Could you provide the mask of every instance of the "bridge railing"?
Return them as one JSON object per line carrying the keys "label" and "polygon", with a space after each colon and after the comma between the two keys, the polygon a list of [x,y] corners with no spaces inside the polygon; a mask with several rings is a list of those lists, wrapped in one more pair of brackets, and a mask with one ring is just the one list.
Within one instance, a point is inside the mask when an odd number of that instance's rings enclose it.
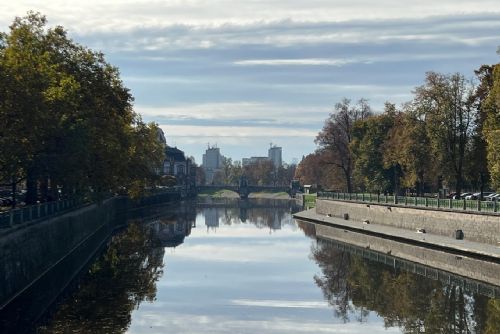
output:
{"label": "bridge railing", "polygon": [[458,211],[463,211],[497,213],[500,211],[500,204],[496,201],[488,201],[457,199],[447,199],[423,197],[385,195],[381,194],[361,193],[348,193],[326,192],[318,192],[318,199],[325,199],[356,202],[360,202],[377,203],[411,207],[420,207]]}

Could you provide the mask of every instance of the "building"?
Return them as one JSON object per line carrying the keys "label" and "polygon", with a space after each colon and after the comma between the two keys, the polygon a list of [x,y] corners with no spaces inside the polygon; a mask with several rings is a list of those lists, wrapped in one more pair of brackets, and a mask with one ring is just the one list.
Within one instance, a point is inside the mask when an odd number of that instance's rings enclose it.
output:
{"label": "building", "polygon": [[182,192],[188,195],[196,193],[196,169],[193,163],[190,158],[186,158],[184,152],[176,147],[172,147],[166,146],[165,151],[165,159],[163,165],[163,175],[167,175],[174,176],[176,180],[176,185],[181,187]]}
{"label": "building", "polygon": [[242,161],[242,166],[246,166],[254,164],[256,164],[267,161],[271,161],[273,165],[276,169],[282,166],[283,165],[282,158],[282,148],[272,144],[271,145],[268,151],[268,156],[266,157],[257,157],[243,158]]}
{"label": "building", "polygon": [[217,172],[222,170],[223,157],[220,153],[220,149],[217,147],[211,147],[209,145],[204,155],[203,156],[203,160],[202,167],[205,173],[206,184],[213,184],[214,177]]}
{"label": "building", "polygon": [[269,161],[269,158],[267,157],[252,157],[248,158],[243,158],[242,161],[242,165],[245,166],[251,165],[253,164],[257,164],[262,162]]}
{"label": "building", "polygon": [[271,146],[268,151],[268,156],[269,160],[271,160],[275,168],[278,168],[282,166],[282,148],[271,144]]}

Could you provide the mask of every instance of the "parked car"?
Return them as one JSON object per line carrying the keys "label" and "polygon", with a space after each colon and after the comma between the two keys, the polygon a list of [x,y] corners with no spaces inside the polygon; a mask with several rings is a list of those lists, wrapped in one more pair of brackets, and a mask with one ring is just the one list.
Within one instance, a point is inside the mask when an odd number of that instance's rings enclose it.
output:
{"label": "parked car", "polygon": [[484,195],[484,199],[488,201],[491,201],[494,196],[499,195],[499,194],[493,192],[489,194],[485,196]]}
{"label": "parked car", "polygon": [[458,199],[466,199],[467,196],[472,195],[472,193],[466,192],[467,193],[462,193],[460,196],[460,198],[455,198]]}
{"label": "parked car", "polygon": [[500,201],[500,193],[497,193],[491,196],[488,196],[488,199],[486,200],[491,201]]}
{"label": "parked car", "polygon": [[[472,194],[465,197],[465,199],[470,200],[476,200],[480,199],[481,195],[481,192],[477,192],[477,193]],[[483,198],[488,195],[492,194],[492,192],[483,192]]]}

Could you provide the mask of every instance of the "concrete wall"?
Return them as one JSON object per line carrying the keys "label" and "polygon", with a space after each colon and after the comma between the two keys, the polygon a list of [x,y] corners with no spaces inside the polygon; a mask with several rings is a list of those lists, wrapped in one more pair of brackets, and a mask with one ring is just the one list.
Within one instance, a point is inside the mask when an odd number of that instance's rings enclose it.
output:
{"label": "concrete wall", "polygon": [[[73,253],[80,253],[79,259],[89,259],[101,246],[109,237],[115,229],[125,224],[129,210],[179,200],[179,194],[160,194],[134,201],[124,197],[115,197],[100,204],[94,204],[42,221],[38,221],[3,231],[0,237],[0,310],[18,295]],[[66,267],[71,273],[67,276],[72,277],[78,273],[78,263]],[[61,285],[62,290],[65,285]]]}
{"label": "concrete wall", "polygon": [[500,215],[492,215],[464,212],[452,212],[424,209],[418,209],[385,205],[375,205],[371,203],[357,203],[318,199],[316,203],[316,213],[323,215],[328,215],[343,218],[344,214],[348,214],[350,220],[359,221],[368,220],[372,223],[411,230],[422,228],[428,233],[453,237],[456,230],[461,229],[464,233],[464,238],[468,240],[486,243],[496,245],[500,245]]}
{"label": "concrete wall", "polygon": [[459,256],[445,252],[399,242],[392,240],[377,237],[322,225],[314,224],[317,238],[331,239],[365,248],[414,262],[474,279],[495,285],[500,286],[500,276],[498,275],[500,268],[500,264]]}
{"label": "concrete wall", "polygon": [[0,238],[0,278],[0,307],[42,275],[89,238],[98,233],[107,237],[116,228],[118,212],[126,199],[113,198],[99,205],[95,204],[43,221],[9,231]]}

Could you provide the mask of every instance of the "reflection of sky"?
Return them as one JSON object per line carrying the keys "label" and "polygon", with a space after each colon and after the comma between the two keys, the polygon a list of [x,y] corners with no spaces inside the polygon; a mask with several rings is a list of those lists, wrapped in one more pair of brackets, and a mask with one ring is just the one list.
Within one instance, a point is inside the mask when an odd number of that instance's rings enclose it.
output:
{"label": "reflection of sky", "polygon": [[295,225],[284,225],[281,230],[272,231],[249,224],[220,225],[215,232],[205,228],[205,217],[198,214],[196,226],[182,244],[173,251],[167,250],[165,257],[165,273],[157,284],[157,300],[153,303],[143,303],[132,315],[132,323],[128,333],[343,333],[384,333],[399,332],[398,328],[386,330],[382,319],[371,313],[367,323],[345,323],[333,316],[333,310],[324,299],[321,290],[315,285],[313,276],[321,272],[314,261],[309,258],[311,242]]}

